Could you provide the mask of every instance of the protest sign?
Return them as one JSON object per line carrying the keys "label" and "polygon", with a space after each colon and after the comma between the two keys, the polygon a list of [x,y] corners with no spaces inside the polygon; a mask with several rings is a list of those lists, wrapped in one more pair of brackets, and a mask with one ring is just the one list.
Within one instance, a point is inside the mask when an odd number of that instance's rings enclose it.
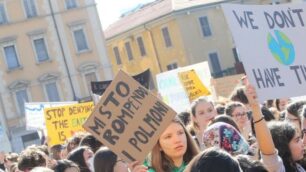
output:
{"label": "protest sign", "polygon": [[25,103],[25,110],[26,126],[27,130],[45,130],[46,128],[45,123],[44,112],[44,108],[55,107],[74,104],[78,103],[73,101],[71,102],[33,102]]}
{"label": "protest sign", "polygon": [[91,133],[105,145],[127,162],[129,162],[137,160],[141,162],[148,154],[156,143],[161,133],[164,131],[176,114],[177,113],[152,94],[135,80],[122,71],[121,70],[101,97],[100,102],[96,105],[92,114],[83,125],[86,130]]}
{"label": "protest sign", "polygon": [[[204,62],[203,62],[188,66],[169,71],[161,73],[156,76],[158,91],[159,93],[162,97],[164,102],[165,102],[177,112],[182,112],[187,110],[190,106],[190,102],[188,96],[185,91],[183,86],[180,81],[178,74],[181,72],[188,71],[193,69],[199,77],[202,83],[207,87],[210,92],[212,92],[210,86],[211,74],[209,68],[208,62],[206,61]],[[211,99],[211,96],[207,97]]]}
{"label": "protest sign", "polygon": [[305,16],[306,7],[299,5],[290,4],[278,5],[245,5],[223,4],[222,7],[230,28],[241,59],[243,63],[249,80],[256,88],[260,102],[270,99],[306,95],[306,60],[305,56],[306,52],[306,40],[302,35],[306,35],[305,24]]}
{"label": "protest sign", "polygon": [[[148,89],[149,89],[151,78],[151,74],[150,69],[147,69],[147,70],[139,74],[133,76],[133,78],[137,81],[143,86]],[[95,82],[91,82],[91,86],[93,94],[102,95],[110,84],[112,82],[110,81],[97,81]]]}
{"label": "protest sign", "polygon": [[85,131],[83,127],[82,126],[92,111],[94,106],[92,102],[86,102],[88,103],[83,103],[77,104],[58,107],[49,108],[45,108],[44,113],[46,124],[48,136],[48,145],[51,146],[57,144],[61,144],[63,143],[76,132],[81,131]]}
{"label": "protest sign", "polygon": [[189,98],[190,102],[202,96],[205,96],[210,95],[210,91],[205,87],[197,75],[194,69],[192,69],[187,71],[181,72],[178,73],[179,78]]}

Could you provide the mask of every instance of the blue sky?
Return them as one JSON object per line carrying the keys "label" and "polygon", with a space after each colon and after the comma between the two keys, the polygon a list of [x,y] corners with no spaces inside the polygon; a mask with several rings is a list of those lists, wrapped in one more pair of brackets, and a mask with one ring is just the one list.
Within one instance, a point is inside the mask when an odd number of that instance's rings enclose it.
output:
{"label": "blue sky", "polygon": [[96,0],[99,14],[103,29],[104,29],[112,23],[119,19],[120,15],[124,12],[135,7],[139,4],[143,4],[154,1],[155,0]]}

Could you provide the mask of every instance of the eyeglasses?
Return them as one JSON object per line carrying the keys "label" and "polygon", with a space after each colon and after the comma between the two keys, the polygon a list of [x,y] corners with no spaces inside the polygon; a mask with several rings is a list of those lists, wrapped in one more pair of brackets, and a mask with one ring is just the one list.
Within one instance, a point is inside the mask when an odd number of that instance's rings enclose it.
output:
{"label": "eyeglasses", "polygon": [[236,118],[241,118],[247,115],[247,114],[248,113],[245,112],[241,113],[233,114],[233,117]]}

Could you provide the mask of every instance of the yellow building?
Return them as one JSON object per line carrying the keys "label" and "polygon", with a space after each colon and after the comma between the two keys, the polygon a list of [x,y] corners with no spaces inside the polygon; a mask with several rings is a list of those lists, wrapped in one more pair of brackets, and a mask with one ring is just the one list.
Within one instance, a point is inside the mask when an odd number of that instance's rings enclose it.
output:
{"label": "yellow building", "polygon": [[2,80],[0,87],[0,103],[1,123],[0,134],[7,134],[11,143],[11,147],[1,149],[19,151],[28,145],[37,142],[37,131],[25,130],[24,102],[42,102],[65,101],[81,100],[85,101],[90,99],[90,81],[99,80],[108,80],[113,78],[111,66],[106,55],[106,48],[102,30],[96,7],[96,2],[93,0],[2,0],[0,4],[0,76]]}
{"label": "yellow building", "polygon": [[[154,76],[161,72],[205,61],[209,61],[211,73],[215,77],[219,77],[236,73],[235,65],[239,64],[239,60],[236,49],[222,11],[220,4],[226,2],[232,3],[255,4],[268,4],[272,2],[271,0],[244,0],[240,1],[228,0],[158,0],[153,2],[139,7],[123,15],[121,19],[109,26],[105,31],[107,49],[115,74],[120,68],[132,74],[136,74],[150,68]],[[274,2],[286,2],[286,0],[277,1]]]}

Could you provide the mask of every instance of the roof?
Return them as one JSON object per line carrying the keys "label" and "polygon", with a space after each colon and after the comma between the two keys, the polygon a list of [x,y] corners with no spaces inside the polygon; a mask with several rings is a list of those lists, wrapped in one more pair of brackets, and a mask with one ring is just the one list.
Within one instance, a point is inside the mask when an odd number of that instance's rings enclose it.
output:
{"label": "roof", "polygon": [[139,8],[139,6],[134,12],[128,13],[120,19],[114,23],[109,26],[104,32],[105,38],[108,39],[129,30],[138,26],[146,23],[163,16],[171,13],[175,11],[183,10],[188,8],[202,5],[206,5],[219,2],[224,0],[157,0],[155,1],[147,4]]}

